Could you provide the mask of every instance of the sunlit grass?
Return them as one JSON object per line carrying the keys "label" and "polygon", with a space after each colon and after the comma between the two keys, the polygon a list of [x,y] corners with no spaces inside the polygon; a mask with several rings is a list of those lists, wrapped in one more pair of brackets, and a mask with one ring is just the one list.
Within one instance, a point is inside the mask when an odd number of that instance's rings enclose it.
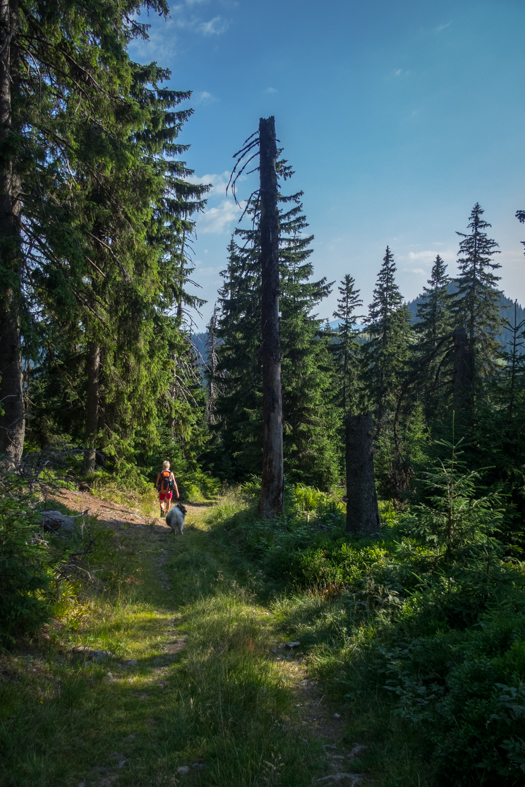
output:
{"label": "sunlit grass", "polygon": [[[1,654],[0,713],[1,787],[54,787],[62,785],[175,785],[183,778],[177,768],[190,767],[187,783],[231,787],[267,785],[302,787],[313,783],[321,751],[293,721],[295,712],[290,678],[282,664],[268,657],[278,634],[275,623],[248,587],[239,586],[229,553],[210,546],[207,530],[210,526],[189,522],[183,538],[169,537],[159,542],[153,531],[130,528],[113,533],[92,521],[92,534],[103,534],[88,562],[95,581],[81,584],[76,601],[71,598],[62,604],[63,618],[57,619],[36,638],[13,651]],[[78,647],[110,652],[114,655],[97,663],[73,654]],[[182,641],[180,652],[171,657],[165,646]]]}

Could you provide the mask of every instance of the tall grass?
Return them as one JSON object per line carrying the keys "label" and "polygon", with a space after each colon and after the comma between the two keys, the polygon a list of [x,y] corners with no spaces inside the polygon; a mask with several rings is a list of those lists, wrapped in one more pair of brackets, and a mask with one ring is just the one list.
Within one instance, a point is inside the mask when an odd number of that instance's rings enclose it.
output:
{"label": "tall grass", "polygon": [[[209,530],[190,522],[183,538],[158,542],[154,531],[125,528],[114,532],[92,522],[92,535],[101,534],[86,566],[95,581],[78,580],[77,593],[56,618],[33,639],[24,641],[14,650],[0,654],[0,783],[6,787],[47,787],[70,784],[147,786],[180,784],[183,778],[191,784],[241,787],[267,785],[302,787],[313,784],[323,749],[295,724],[294,696],[286,670],[269,656],[278,632],[251,589],[239,584],[230,555],[210,542]],[[74,650],[79,647],[112,653],[97,663]],[[181,650],[173,657],[164,648],[174,641]],[[189,768],[189,775],[181,774],[178,768]],[[168,589],[163,574],[170,578]]]}
{"label": "tall grass", "polygon": [[523,564],[507,556],[497,537],[497,527],[502,527],[499,496],[487,496],[476,487],[477,476],[464,467],[457,446],[448,445],[453,459],[436,463],[427,474],[425,503],[398,517],[389,502],[382,502],[383,525],[379,539],[362,539],[346,535],[340,510],[328,511],[325,503],[297,488],[284,518],[261,523],[249,501],[229,503],[229,510],[215,515],[212,538],[231,545],[246,576],[255,574],[282,627],[307,650],[310,667],[333,697],[347,703],[353,720],[346,733],[349,742],[360,736],[368,745],[361,766],[372,771],[378,785],[497,785],[521,785],[525,777],[525,634],[522,615],[525,608],[525,573]]}

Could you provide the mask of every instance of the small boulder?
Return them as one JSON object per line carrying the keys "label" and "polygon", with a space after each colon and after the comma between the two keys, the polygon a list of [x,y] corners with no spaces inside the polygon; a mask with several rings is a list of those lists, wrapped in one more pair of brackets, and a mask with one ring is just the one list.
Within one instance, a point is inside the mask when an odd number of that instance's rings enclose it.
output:
{"label": "small boulder", "polygon": [[53,531],[62,530],[70,532],[74,529],[74,518],[54,510],[40,511],[40,520],[42,525],[45,530]]}
{"label": "small boulder", "polygon": [[99,662],[106,659],[115,657],[113,653],[109,651],[103,650],[98,650],[92,649],[86,646],[78,646],[72,649],[75,655],[83,656],[86,660],[90,660]]}

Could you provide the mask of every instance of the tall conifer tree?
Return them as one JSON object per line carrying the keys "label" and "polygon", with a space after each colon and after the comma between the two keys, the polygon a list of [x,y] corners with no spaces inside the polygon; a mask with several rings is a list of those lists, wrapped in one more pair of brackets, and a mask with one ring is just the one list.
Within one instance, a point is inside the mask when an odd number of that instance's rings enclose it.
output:
{"label": "tall conifer tree", "polygon": [[367,331],[369,338],[365,345],[365,355],[366,375],[368,386],[368,395],[375,411],[378,431],[387,413],[395,409],[396,398],[406,364],[410,331],[408,310],[403,306],[403,300],[395,279],[396,268],[392,251],[387,247],[382,266],[378,275],[373,300],[369,307]]}
{"label": "tall conifer tree", "polygon": [[[86,472],[94,468],[95,446],[122,455],[130,452],[136,428],[151,439],[156,435],[161,398],[171,411],[183,405],[165,393],[180,389],[180,378],[175,367],[177,354],[188,354],[181,332],[184,304],[198,305],[199,300],[187,293],[185,283],[191,270],[185,250],[185,238],[193,230],[192,214],[203,206],[201,199],[206,187],[192,185],[180,156],[186,148],[176,141],[180,128],[192,112],[178,107],[191,93],[168,90],[161,85],[170,75],[155,64],[144,67],[131,62],[124,49],[133,33],[145,35],[145,28],[125,21],[116,34],[121,50],[99,60],[92,56],[98,44],[95,36],[87,46],[81,38],[78,51],[89,60],[91,78],[97,83],[85,98],[87,110],[78,112],[80,102],[65,80],[63,101],[55,121],[62,133],[61,142],[50,149],[55,156],[43,171],[43,194],[29,192],[24,204],[23,247],[28,278],[25,290],[40,305],[44,318],[36,325],[55,369],[72,357],[68,347],[76,346],[75,363],[85,363],[86,376],[78,373],[75,385],[68,383],[70,399],[74,389],[80,397],[73,437],[87,441]],[[176,307],[176,318],[165,315]],[[68,21],[58,17],[59,28]],[[61,322],[58,332],[55,327],[58,316]]]}
{"label": "tall conifer tree", "polygon": [[454,298],[453,308],[456,327],[462,327],[466,329],[472,359],[474,387],[479,388],[481,379],[495,368],[499,347],[497,339],[502,323],[500,308],[500,300],[501,294],[497,287],[500,277],[494,272],[502,266],[493,260],[494,255],[498,253],[498,244],[487,236],[486,231],[491,225],[482,219],[484,211],[477,202],[471,213],[468,227],[472,231],[468,234],[457,232],[461,239],[458,260],[459,274],[457,278],[457,291]]}
{"label": "tall conifer tree", "polygon": [[342,408],[344,414],[357,415],[362,392],[361,357],[361,347],[357,339],[359,332],[356,321],[363,318],[355,313],[363,305],[359,291],[355,286],[355,279],[347,273],[338,288],[341,297],[337,301],[338,309],[332,314],[339,322],[336,332],[336,340],[332,346],[335,363],[338,392],[336,399],[338,406]]}
{"label": "tall conifer tree", "polygon": [[[280,198],[280,291],[284,442],[284,460],[286,477],[327,488],[337,479],[339,471],[335,433],[338,424],[332,401],[332,368],[328,350],[329,338],[320,329],[322,321],[311,312],[328,293],[331,287],[325,280],[309,281],[313,270],[310,260],[312,236],[303,236],[307,226],[299,194]],[[260,473],[261,460],[262,398],[260,359],[260,302],[259,239],[257,229],[238,229],[230,245],[228,269],[223,273],[225,283],[220,293],[221,313],[218,330],[221,343],[218,353],[220,377],[217,400],[217,429],[220,433],[223,452],[233,457],[236,469],[232,471],[237,479]],[[247,212],[253,218],[259,207],[254,203]],[[289,168],[281,161],[280,169],[288,174]]]}
{"label": "tall conifer tree", "polygon": [[399,489],[406,486],[409,469],[406,459],[402,458],[403,446],[400,435],[403,430],[407,434],[407,423],[402,431],[396,414],[407,365],[411,331],[409,311],[403,303],[402,297],[395,279],[396,268],[391,250],[387,247],[374,292],[374,298],[369,307],[367,331],[369,337],[364,347],[364,373],[369,403],[372,409],[376,426],[375,435],[379,451],[375,464],[378,478],[385,494],[397,495]]}
{"label": "tall conifer tree", "polygon": [[452,352],[450,336],[453,326],[453,318],[451,309],[452,297],[450,290],[451,281],[446,271],[447,267],[441,257],[437,255],[428,281],[417,308],[417,321],[414,326],[417,342],[412,356],[414,369],[418,382],[417,391],[423,402],[427,420],[433,420],[442,409],[443,405],[447,402],[446,387],[451,374]]}
{"label": "tall conifer tree", "polygon": [[[72,2],[56,4],[33,0],[2,0],[0,7],[0,205],[0,291],[2,295],[0,326],[0,367],[3,371],[0,395],[9,404],[5,415],[0,417],[0,453],[6,453],[12,463],[19,461],[23,449],[24,421],[21,381],[21,331],[27,336],[31,318],[23,285],[31,276],[26,262],[28,250],[34,251],[34,237],[40,238],[37,254],[59,267],[62,257],[78,257],[78,236],[72,227],[71,208],[75,206],[78,186],[70,164],[87,140],[78,132],[81,126],[95,128],[90,120],[97,120],[96,129],[108,132],[108,141],[121,122],[127,123],[133,103],[127,100],[132,72],[126,46],[135,35],[145,36],[146,28],[133,19],[141,5],[164,14],[168,11],[165,0],[149,0],[116,4],[115,0],[95,0],[89,3]],[[70,201],[66,211],[63,200],[49,198],[49,191],[59,192],[69,189]]]}

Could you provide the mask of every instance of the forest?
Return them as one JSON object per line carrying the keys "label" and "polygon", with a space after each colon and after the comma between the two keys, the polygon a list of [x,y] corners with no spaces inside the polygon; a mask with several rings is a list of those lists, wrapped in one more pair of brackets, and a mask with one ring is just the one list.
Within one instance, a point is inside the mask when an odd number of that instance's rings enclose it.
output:
{"label": "forest", "polygon": [[[293,150],[263,152],[264,119],[236,156],[229,188],[246,189],[240,176],[252,156],[261,186],[245,200],[243,216],[224,251],[222,282],[206,332],[197,331],[194,317],[204,302],[195,293],[192,239],[209,190],[186,164],[180,132],[192,114],[191,92],[169,89],[170,72],[156,63],[141,66],[128,55],[130,41],[148,38],[148,26],[139,22],[138,8],[166,17],[166,0],[89,1],[1,0],[0,19],[0,690],[11,691],[9,662],[32,646],[56,620],[75,638],[84,631],[72,622],[99,597],[111,606],[124,587],[108,578],[102,591],[87,564],[100,553],[38,524],[51,489],[69,488],[153,511],[155,479],[164,459],[170,460],[183,501],[210,508],[204,551],[226,551],[235,583],[272,612],[286,636],[299,640],[308,669],[332,701],[349,706],[346,739],[367,745],[351,766],[376,785],[522,785],[525,777],[525,310],[500,287],[499,245],[479,202],[457,220],[457,274],[452,277],[439,254],[418,300],[408,303],[398,287],[395,250],[387,246],[378,264],[372,302],[365,305],[351,266],[341,281],[315,275],[314,244],[292,166]],[[209,771],[195,771],[195,784],[309,786],[320,772],[303,751],[304,769],[291,757],[296,743],[270,741],[283,764],[267,769],[273,755],[261,751],[259,766],[229,774],[213,769],[219,755],[203,743],[217,733],[204,720],[187,734],[201,746]],[[13,695],[0,712],[0,748],[6,756],[0,779],[6,785],[74,783],[15,764],[24,730]],[[339,295],[331,321],[318,317],[333,290]],[[116,784],[148,784],[146,776],[125,777],[125,767]],[[264,180],[269,158],[274,202],[269,206]],[[232,715],[250,712],[237,697]],[[516,204],[516,220],[525,224],[525,211]],[[232,725],[227,734],[236,741],[243,734]],[[157,784],[179,784],[164,775]]]}

